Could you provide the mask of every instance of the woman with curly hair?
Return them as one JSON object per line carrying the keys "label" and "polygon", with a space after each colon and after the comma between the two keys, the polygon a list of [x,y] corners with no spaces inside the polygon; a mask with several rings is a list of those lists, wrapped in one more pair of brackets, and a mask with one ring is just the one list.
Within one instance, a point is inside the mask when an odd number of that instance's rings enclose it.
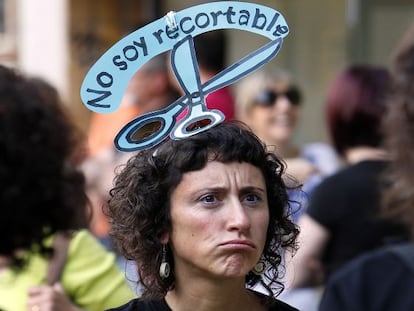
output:
{"label": "woman with curly hair", "polygon": [[[0,226],[0,309],[7,311],[22,311],[77,310],[84,309],[100,311],[105,308],[113,307],[129,300],[134,296],[117,267],[114,260],[86,230],[88,223],[84,177],[76,167],[79,158],[80,136],[62,106],[57,92],[52,86],[40,79],[28,78],[7,67],[0,66],[0,183],[1,187],[0,198],[1,213]],[[59,277],[52,281],[47,279],[52,277],[52,272],[48,273],[51,265],[61,253],[66,260]],[[67,247],[61,247],[67,243]]]}
{"label": "woman with curly hair", "polygon": [[[142,296],[115,310],[297,310],[274,298],[284,288],[280,280],[282,256],[285,249],[295,249],[298,230],[289,218],[286,209],[288,202],[286,187],[283,181],[284,165],[273,153],[267,152],[261,141],[244,124],[234,121],[222,124],[183,140],[170,140],[155,148],[142,151],[132,157],[115,180],[107,210],[112,226],[112,233],[123,255],[136,262],[143,291]],[[263,293],[254,292],[251,287],[260,283],[268,290]]]}

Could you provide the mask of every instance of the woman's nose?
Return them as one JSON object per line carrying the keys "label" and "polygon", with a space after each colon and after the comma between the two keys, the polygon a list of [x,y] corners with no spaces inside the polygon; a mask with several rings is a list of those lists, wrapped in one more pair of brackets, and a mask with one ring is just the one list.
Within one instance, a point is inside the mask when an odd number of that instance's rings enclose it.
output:
{"label": "woman's nose", "polygon": [[246,209],[241,203],[238,199],[232,199],[228,204],[228,217],[227,221],[229,230],[244,231],[249,229],[251,224],[251,222],[250,218]]}
{"label": "woman's nose", "polygon": [[280,95],[282,96],[278,96],[275,100],[276,101],[274,105],[273,106],[274,109],[281,110],[286,110],[291,108],[291,104],[289,100],[285,95]]}

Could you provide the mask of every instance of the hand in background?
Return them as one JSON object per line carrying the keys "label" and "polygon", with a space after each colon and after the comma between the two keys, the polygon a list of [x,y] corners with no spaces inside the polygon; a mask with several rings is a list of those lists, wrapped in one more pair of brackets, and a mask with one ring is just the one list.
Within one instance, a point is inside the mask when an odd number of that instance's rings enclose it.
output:
{"label": "hand in background", "polygon": [[30,288],[28,292],[29,297],[28,302],[28,311],[81,311],[81,309],[71,302],[60,283],[56,283],[55,285],[51,286],[39,286]]}

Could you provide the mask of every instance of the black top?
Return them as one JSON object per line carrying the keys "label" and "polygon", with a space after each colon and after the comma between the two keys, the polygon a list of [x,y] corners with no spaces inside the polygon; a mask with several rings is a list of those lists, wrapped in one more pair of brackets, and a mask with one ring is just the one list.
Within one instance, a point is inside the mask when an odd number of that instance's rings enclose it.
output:
{"label": "black top", "polygon": [[414,244],[404,244],[380,249],[361,256],[347,264],[333,275],[325,288],[325,292],[320,305],[320,311],[401,311],[414,310],[414,297],[413,293],[414,285]]}
{"label": "black top", "polygon": [[346,262],[367,251],[375,249],[383,245],[407,239],[406,232],[402,227],[380,218],[380,192],[384,185],[381,181],[382,175],[387,165],[386,161],[363,161],[350,166],[327,178],[315,189],[311,196],[307,212],[310,217],[330,231],[330,239],[323,255],[323,262],[328,276]]}
{"label": "black top", "polygon": [[[135,299],[120,307],[111,309],[106,311],[172,311],[164,299],[159,301],[143,301],[139,299]],[[268,310],[271,311],[298,311],[298,310],[285,303],[275,299],[269,306]],[[259,293],[254,293],[260,297],[266,298],[265,296]],[[197,310],[196,306],[193,310]]]}

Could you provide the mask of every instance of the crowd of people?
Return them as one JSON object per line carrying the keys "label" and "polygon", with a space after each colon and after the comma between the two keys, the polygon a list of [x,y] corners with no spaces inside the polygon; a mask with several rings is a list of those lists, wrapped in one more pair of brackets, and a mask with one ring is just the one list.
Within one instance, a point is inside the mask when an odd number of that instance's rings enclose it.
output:
{"label": "crowd of people", "polygon": [[[383,145],[382,121],[386,113],[386,107],[391,88],[391,79],[387,69],[379,66],[358,65],[347,68],[340,73],[330,86],[327,93],[325,111],[331,140],[336,151],[342,157],[344,165],[340,170],[324,179],[312,192],[306,212],[299,217],[298,224],[301,230],[299,242],[300,246],[298,252],[293,256],[288,258],[288,278],[293,289],[308,288],[307,293],[314,291],[315,295],[306,297],[317,301],[327,280],[346,263],[362,254],[388,244],[406,241],[410,237],[404,225],[382,217],[381,212],[381,194],[386,187],[382,177],[385,173],[389,163],[389,156]],[[302,297],[292,296],[299,301]]]}
{"label": "crowd of people", "polygon": [[411,294],[414,283],[414,246],[412,239],[414,217],[413,213],[414,195],[412,190],[414,181],[412,173],[414,162],[413,154],[414,148],[414,137],[413,133],[414,109],[414,24],[406,32],[394,52],[390,69],[392,80],[392,90],[387,101],[387,112],[384,117],[382,124],[384,132],[384,147],[388,152],[390,163],[383,176],[386,187],[380,195],[382,204],[378,214],[387,221],[396,222],[405,225],[408,231],[408,239],[404,242],[384,246],[373,251],[367,252],[346,263],[343,268],[334,273],[327,283],[325,292],[320,305],[320,311],[337,310],[369,311],[410,310],[414,308],[414,300]]}
{"label": "crowd of people", "polygon": [[[414,253],[412,243],[413,208],[414,88],[414,27],[410,27],[395,51],[391,67],[362,64],[342,68],[326,90],[324,114],[331,141],[296,145],[293,138],[306,101],[300,88],[286,71],[267,68],[256,71],[232,87],[226,87],[207,96],[207,107],[223,111],[225,122],[183,140],[171,139],[149,149],[129,154],[117,151],[111,141],[124,124],[145,113],[165,108],[181,95],[182,91],[171,74],[167,53],[148,61],[131,79],[119,111],[111,115],[92,114],[89,132],[85,135],[78,130],[53,85],[0,64],[0,171],[2,216],[0,222],[3,239],[0,245],[0,311],[107,310],[195,310],[232,310],[373,311],[408,310],[414,306],[409,290],[414,282]],[[222,31],[201,36],[195,41],[201,80],[203,84],[225,68],[226,39]]]}

